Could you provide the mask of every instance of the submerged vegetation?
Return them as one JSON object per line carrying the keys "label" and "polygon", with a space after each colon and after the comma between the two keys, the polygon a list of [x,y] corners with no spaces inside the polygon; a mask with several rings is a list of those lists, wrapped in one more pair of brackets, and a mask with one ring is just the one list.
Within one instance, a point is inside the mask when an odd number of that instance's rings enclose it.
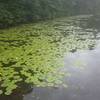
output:
{"label": "submerged vegetation", "polygon": [[50,22],[48,21],[35,24],[29,24],[23,25],[19,27],[9,28],[11,29],[0,30],[0,94],[10,95],[13,92],[18,88],[24,83],[34,86],[40,87],[41,85],[42,87],[49,86],[56,86],[62,84],[62,83],[61,79],[64,74],[64,73],[60,71],[60,67],[63,67],[63,57],[64,53],[72,52],[76,52],[77,50],[84,49],[93,49],[94,47],[96,38],[95,37],[93,33],[97,30],[87,29],[85,29],[81,27],[78,27],[82,24],[83,25],[82,19],[87,21],[88,16],[80,16],[78,17],[74,17],[59,19],[54,20]]}

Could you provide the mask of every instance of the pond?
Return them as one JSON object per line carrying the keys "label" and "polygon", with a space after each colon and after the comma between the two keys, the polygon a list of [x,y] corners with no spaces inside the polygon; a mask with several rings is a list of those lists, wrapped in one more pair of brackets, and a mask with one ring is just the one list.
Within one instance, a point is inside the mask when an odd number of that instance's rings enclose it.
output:
{"label": "pond", "polygon": [[[53,87],[52,83],[49,79],[46,86],[43,85],[47,83],[45,83],[41,85],[41,81],[35,82],[40,86],[33,87],[29,85],[25,85],[10,95],[9,96],[3,95],[0,96],[0,100],[85,100],[99,100],[100,98],[100,67],[99,69],[100,61],[100,33],[98,29],[91,27],[90,29],[88,22],[88,21],[91,17],[91,15],[81,15],[79,16],[70,17],[64,18],[59,18],[52,21],[38,23],[37,25],[30,24],[23,26],[5,30],[1,30],[0,33],[0,51],[1,49],[0,57],[1,55],[0,61],[0,65],[5,68],[5,67],[8,68],[8,66],[15,68],[17,64],[17,66],[22,65],[22,67],[27,65],[30,66],[34,65],[39,67],[44,66],[45,69],[48,64],[47,70],[48,69],[52,71],[56,69],[49,69],[53,64],[54,68],[55,68],[59,66],[60,71],[68,74],[63,77],[61,77],[61,79],[63,83],[58,85],[58,86]],[[57,81],[55,77],[59,76],[60,72],[58,71],[54,77],[53,82]],[[46,72],[45,70],[46,75],[50,74],[46,69]],[[42,75],[44,73],[41,73],[37,76]],[[29,75],[28,79],[33,76]],[[48,76],[47,78],[53,78]],[[18,73],[19,71],[21,69],[18,69]],[[9,70],[11,69],[7,69],[5,70]],[[27,72],[25,68],[24,70]],[[17,79],[19,80],[18,76]],[[5,83],[4,79],[3,82]],[[15,75],[17,74],[12,74]],[[41,79],[43,78],[42,76]]]}

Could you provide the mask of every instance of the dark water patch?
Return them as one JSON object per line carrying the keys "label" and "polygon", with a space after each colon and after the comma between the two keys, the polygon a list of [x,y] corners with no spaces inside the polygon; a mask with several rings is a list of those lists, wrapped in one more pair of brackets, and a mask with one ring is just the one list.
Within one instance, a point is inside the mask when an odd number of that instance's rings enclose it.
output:
{"label": "dark water patch", "polygon": [[29,85],[25,84],[20,84],[20,86],[16,89],[18,90],[15,90],[12,94],[7,96],[8,95],[0,95],[0,100],[23,100],[25,94],[30,93],[32,92],[33,88],[32,89],[31,85],[27,84]]}
{"label": "dark water patch", "polygon": [[16,64],[18,62],[14,61],[10,61],[7,63],[5,63],[1,61],[2,66],[5,67],[11,67],[11,66]]}
{"label": "dark water patch", "polygon": [[14,47],[19,47],[27,44],[27,42],[23,41],[23,42],[11,43],[8,45]]}
{"label": "dark water patch", "polygon": [[0,42],[9,43],[8,46],[18,47],[21,46],[26,45],[27,41],[21,40],[0,40]]}
{"label": "dark water patch", "polygon": [[77,48],[73,49],[69,51],[73,53],[77,52]]}
{"label": "dark water patch", "polygon": [[2,40],[4,39],[0,40],[0,42],[6,42],[10,43],[15,42],[19,42],[21,40]]}

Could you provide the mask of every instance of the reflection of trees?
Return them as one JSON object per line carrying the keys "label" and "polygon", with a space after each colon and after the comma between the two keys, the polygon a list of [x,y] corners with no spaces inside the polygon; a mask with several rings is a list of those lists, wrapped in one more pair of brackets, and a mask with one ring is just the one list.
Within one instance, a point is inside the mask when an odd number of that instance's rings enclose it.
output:
{"label": "reflection of trees", "polygon": [[0,96],[0,100],[23,100],[23,96],[26,94],[31,93],[33,89],[32,90],[31,85],[23,84],[21,84],[19,88],[13,92],[14,93],[8,96],[4,95],[2,95]]}
{"label": "reflection of trees", "polygon": [[14,95],[6,96],[0,96],[0,100],[23,100],[23,95],[21,94],[12,94]]}

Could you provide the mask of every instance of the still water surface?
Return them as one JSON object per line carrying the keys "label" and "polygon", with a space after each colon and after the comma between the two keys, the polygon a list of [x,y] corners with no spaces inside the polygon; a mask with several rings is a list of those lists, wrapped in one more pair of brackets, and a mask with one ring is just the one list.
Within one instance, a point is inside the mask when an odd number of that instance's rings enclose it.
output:
{"label": "still water surface", "polygon": [[[67,54],[65,54],[64,59],[64,68],[62,70],[70,73],[69,77],[65,77],[63,80],[68,86],[69,87],[65,88],[61,86],[58,88],[35,88],[29,91],[28,93],[24,94],[16,94],[16,93],[12,95],[8,96],[2,96],[1,95],[0,100],[100,100],[100,45],[99,38],[99,31],[94,31],[96,29],[92,29],[92,30],[94,33],[94,37],[97,38],[97,44],[93,50],[86,50],[76,51],[75,49],[75,52]],[[59,24],[56,28],[60,27],[59,28],[61,31],[67,31],[63,29],[65,29],[66,25],[59,26]],[[82,23],[78,24],[79,26],[77,27],[85,27],[84,25],[84,21],[86,21],[87,20],[83,20]],[[90,31],[91,34],[91,31],[87,29],[85,28],[84,31],[85,29],[89,35],[89,31]],[[83,31],[83,30],[84,29],[79,28],[80,32]],[[73,30],[69,30],[69,32],[73,32]],[[76,23],[77,22],[73,23],[76,24]],[[96,33],[94,32],[98,32]],[[68,32],[68,29],[67,30]]]}
{"label": "still water surface", "polygon": [[[30,94],[25,95],[23,100],[100,100],[100,49],[97,45],[97,48],[91,51],[84,51],[73,53],[70,54],[66,56],[64,60],[65,62],[65,69],[64,69],[65,71],[67,66],[67,71],[68,71],[72,74],[68,77],[63,79],[68,84],[68,88],[66,89],[62,87],[56,88],[58,89],[44,88],[34,88],[33,92],[29,93]],[[75,63],[77,62],[81,62],[79,64]],[[81,68],[80,66],[81,64]]]}

